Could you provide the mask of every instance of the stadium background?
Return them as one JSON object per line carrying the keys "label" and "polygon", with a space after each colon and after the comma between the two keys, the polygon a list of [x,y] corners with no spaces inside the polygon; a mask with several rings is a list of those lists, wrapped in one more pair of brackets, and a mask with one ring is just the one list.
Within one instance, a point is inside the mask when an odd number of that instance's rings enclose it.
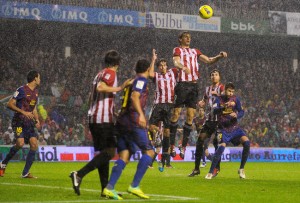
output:
{"label": "stadium background", "polygon": [[[28,70],[35,68],[41,72],[42,79],[39,113],[44,125],[39,137],[40,146],[46,145],[79,146],[91,146],[91,137],[87,128],[87,104],[89,88],[92,79],[103,66],[101,63],[104,52],[110,49],[117,49],[122,55],[122,64],[118,73],[120,83],[133,75],[134,62],[141,57],[149,58],[154,47],[157,51],[159,56],[167,59],[172,68],[172,49],[178,45],[177,38],[181,30],[180,23],[189,25],[192,36],[192,46],[199,48],[205,55],[212,56],[223,50],[229,52],[229,58],[219,62],[211,67],[203,64],[200,65],[201,78],[199,82],[200,92],[203,92],[205,85],[209,84],[209,70],[216,67],[222,71],[222,82],[233,81],[238,87],[237,93],[242,99],[246,114],[241,122],[250,137],[252,147],[267,147],[298,148],[300,133],[300,72],[298,62],[300,55],[300,12],[300,2],[291,0],[287,1],[280,0],[272,1],[249,0],[240,2],[231,0],[207,1],[180,0],[176,1],[125,0],[111,1],[100,0],[86,1],[43,0],[21,1],[7,1],[1,0],[0,31],[0,96],[1,100],[0,119],[0,145],[11,145],[9,126],[12,112],[6,109],[5,104],[17,87],[25,83],[25,76]],[[216,16],[208,21],[202,21],[198,18],[194,23],[199,5],[207,3],[213,6]],[[275,29],[271,17],[275,10],[283,17],[281,30]],[[189,145],[194,146],[196,139],[195,130],[190,137]],[[153,90],[148,103],[153,102]],[[177,139],[181,136],[182,130],[178,130]],[[184,112],[180,120],[180,125],[184,119]],[[109,18],[103,18],[104,12]],[[4,157],[5,149],[0,155]]]}

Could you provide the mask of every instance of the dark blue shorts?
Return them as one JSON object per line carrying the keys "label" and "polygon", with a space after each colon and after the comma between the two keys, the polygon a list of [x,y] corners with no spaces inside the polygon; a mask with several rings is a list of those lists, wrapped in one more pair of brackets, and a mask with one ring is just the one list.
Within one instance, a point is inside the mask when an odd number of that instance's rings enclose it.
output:
{"label": "dark blue shorts", "polygon": [[230,142],[235,142],[235,141],[243,136],[246,136],[246,133],[240,128],[238,127],[232,130],[233,131],[227,132],[226,130],[222,129],[221,130],[222,135],[221,142],[222,143],[224,143],[228,144]]}
{"label": "dark blue shorts", "polygon": [[38,135],[37,134],[35,130],[35,125],[34,121],[30,122],[23,122],[19,120],[15,119],[13,119],[12,122],[12,127],[15,134],[15,138],[17,139],[20,138],[24,138],[25,145],[26,144],[28,144],[31,137],[33,137],[37,138]]}
{"label": "dark blue shorts", "polygon": [[134,128],[131,130],[127,130],[126,127],[119,125],[116,126],[117,136],[118,141],[117,143],[117,147],[118,153],[124,150],[129,150],[131,154],[133,154],[140,149],[142,151],[150,150],[152,149],[153,151],[153,147],[150,140],[149,139],[147,129],[139,128]]}

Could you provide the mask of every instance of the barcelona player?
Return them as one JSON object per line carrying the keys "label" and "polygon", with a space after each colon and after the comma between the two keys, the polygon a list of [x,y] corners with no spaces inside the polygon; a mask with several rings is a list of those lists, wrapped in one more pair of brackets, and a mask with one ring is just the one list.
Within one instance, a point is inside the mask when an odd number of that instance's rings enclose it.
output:
{"label": "barcelona player", "polygon": [[221,156],[225,149],[226,145],[230,142],[236,143],[237,139],[243,146],[242,156],[241,161],[240,167],[238,171],[240,178],[245,179],[246,177],[244,167],[247,161],[248,156],[250,151],[250,142],[244,131],[239,127],[238,123],[238,119],[242,118],[244,114],[244,109],[243,111],[242,105],[238,97],[234,96],[235,88],[234,83],[227,83],[225,86],[225,94],[217,98],[213,106],[214,108],[214,113],[219,117],[218,122],[218,138],[220,139],[220,143],[218,148],[214,155],[212,163],[209,172],[205,178],[210,180],[213,176],[213,171],[221,158]]}
{"label": "barcelona player", "polygon": [[117,120],[116,126],[118,141],[117,147],[119,155],[119,159],[115,163],[113,167],[109,182],[103,192],[106,197],[119,200],[124,199],[119,196],[115,190],[115,186],[125,167],[129,160],[131,155],[137,151],[137,147],[141,150],[143,155],[139,161],[134,178],[127,191],[132,194],[144,199],[150,199],[139,187],[141,181],[147,170],[149,165],[151,165],[154,155],[154,151],[148,136],[147,127],[147,123],[145,115],[145,111],[148,94],[148,80],[150,67],[154,66],[157,55],[153,54],[151,65],[150,62],[145,59],[138,60],[135,67],[136,76],[131,87],[126,91],[128,91],[123,100],[122,109]]}
{"label": "barcelona player", "polygon": [[14,131],[15,135],[16,141],[15,145],[11,147],[10,151],[2,162],[0,162],[0,176],[4,176],[5,168],[6,170],[7,165],[11,159],[24,145],[29,143],[30,149],[28,153],[26,158],[26,162],[25,166],[21,175],[22,178],[36,178],[29,171],[34,161],[36,152],[38,148],[37,134],[34,127],[40,128],[40,124],[39,120],[36,106],[38,101],[38,92],[37,88],[40,84],[41,80],[40,75],[36,70],[30,70],[27,75],[27,84],[22,86],[17,89],[13,96],[8,102],[7,107],[15,112],[12,121],[12,127]]}

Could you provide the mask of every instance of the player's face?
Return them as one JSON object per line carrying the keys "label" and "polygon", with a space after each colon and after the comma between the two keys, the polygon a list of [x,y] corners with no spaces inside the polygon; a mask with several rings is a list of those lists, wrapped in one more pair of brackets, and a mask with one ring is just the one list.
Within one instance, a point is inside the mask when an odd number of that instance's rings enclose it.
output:
{"label": "player's face", "polygon": [[179,40],[181,45],[181,46],[185,46],[189,47],[190,45],[191,39],[191,35],[187,33],[185,34],[183,34],[182,38]]}
{"label": "player's face", "polygon": [[230,88],[227,88],[225,91],[225,95],[228,97],[232,97],[234,94],[235,90]]}
{"label": "player's face", "polygon": [[199,115],[200,117],[204,116],[204,109],[202,108],[200,108],[198,114],[199,112]]}
{"label": "player's face", "polygon": [[41,81],[40,76],[40,74],[37,75],[39,76],[35,78],[36,85],[39,86]]}
{"label": "player's face", "polygon": [[215,72],[211,73],[211,81],[214,85],[215,84],[220,82],[220,76],[218,72]]}
{"label": "player's face", "polygon": [[167,63],[165,62],[160,62],[160,63],[158,67],[159,71],[163,74],[165,74],[167,70]]}

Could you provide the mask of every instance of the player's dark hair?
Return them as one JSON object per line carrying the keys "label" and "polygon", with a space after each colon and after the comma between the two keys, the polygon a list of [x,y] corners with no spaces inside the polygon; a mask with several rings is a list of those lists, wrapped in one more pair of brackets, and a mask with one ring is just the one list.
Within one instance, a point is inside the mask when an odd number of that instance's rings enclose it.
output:
{"label": "player's dark hair", "polygon": [[143,73],[147,71],[150,66],[150,62],[148,60],[144,59],[139,59],[141,60],[138,60],[135,66],[135,69],[136,73]]}
{"label": "player's dark hair", "polygon": [[27,75],[27,82],[29,83],[33,81],[37,76],[38,78],[39,73],[35,70],[30,70]]}
{"label": "player's dark hair", "polygon": [[221,76],[221,74],[219,70],[218,69],[214,69],[210,72],[210,77],[212,74],[212,73],[216,72],[220,75],[218,76]]}
{"label": "player's dark hair", "polygon": [[232,82],[228,82],[225,86],[225,90],[230,88],[231,89],[235,89],[235,87],[233,83]]}
{"label": "player's dark hair", "polygon": [[156,64],[157,68],[159,66],[161,62],[166,62],[167,66],[168,65],[167,60],[163,58],[162,58],[158,60]]}
{"label": "player's dark hair", "polygon": [[178,37],[178,39],[182,39],[182,38],[185,34],[189,34],[190,36],[190,32],[186,31],[184,31],[180,33]]}
{"label": "player's dark hair", "polygon": [[111,50],[105,53],[104,62],[106,66],[111,66],[120,65],[121,58],[119,53],[115,50]]}

